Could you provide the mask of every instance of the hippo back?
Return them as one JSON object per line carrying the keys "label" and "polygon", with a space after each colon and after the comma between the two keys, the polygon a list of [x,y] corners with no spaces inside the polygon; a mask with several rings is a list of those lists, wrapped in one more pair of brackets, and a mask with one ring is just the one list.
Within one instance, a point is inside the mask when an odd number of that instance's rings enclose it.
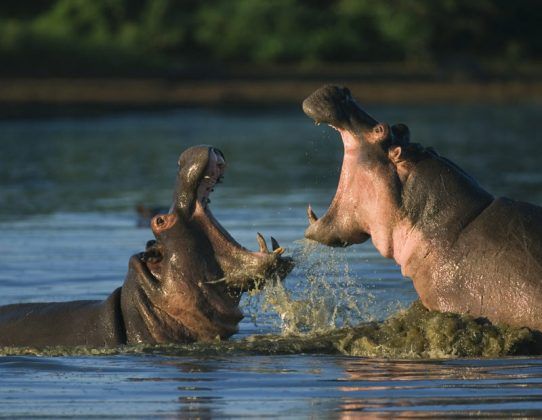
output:
{"label": "hippo back", "polygon": [[410,221],[428,238],[438,238],[448,241],[454,241],[459,233],[492,202],[493,197],[479,185],[476,181],[457,166],[447,159],[437,155],[434,151],[425,149],[415,157],[416,162],[410,175],[403,188],[402,199],[403,209]]}
{"label": "hippo back", "polygon": [[124,344],[126,340],[120,308],[120,287],[104,301],[97,301],[89,300],[66,302],[33,303],[15,304],[0,307],[0,346],[30,346],[39,348],[49,346],[78,346],[109,347]]}

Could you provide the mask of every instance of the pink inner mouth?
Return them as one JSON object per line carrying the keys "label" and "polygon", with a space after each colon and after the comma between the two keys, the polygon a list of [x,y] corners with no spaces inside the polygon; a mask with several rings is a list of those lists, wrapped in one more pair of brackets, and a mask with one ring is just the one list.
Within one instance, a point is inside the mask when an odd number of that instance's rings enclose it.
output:
{"label": "pink inner mouth", "polygon": [[[226,165],[222,156],[211,150],[209,157],[209,162],[205,173],[198,186],[196,207],[195,208],[193,217],[197,219],[204,217],[208,220],[203,221],[199,224],[207,228],[208,233],[218,234],[235,247],[246,251],[223,227],[217,220],[212,213],[209,205],[211,201],[209,197],[214,190],[215,185],[222,181]],[[209,228],[211,225],[215,229]]]}
{"label": "pink inner mouth", "polygon": [[199,184],[197,192],[197,199],[193,217],[205,231],[207,236],[212,239],[213,244],[217,245],[216,252],[224,254],[242,252],[258,257],[268,256],[268,252],[260,251],[252,252],[238,243],[218,221],[211,212],[209,205],[211,201],[209,197],[214,190],[215,185],[222,182],[226,165],[222,156],[212,150],[210,151],[209,162],[205,174]]}
{"label": "pink inner mouth", "polygon": [[330,246],[347,246],[352,244],[365,242],[370,236],[369,226],[362,226],[359,221],[364,219],[360,213],[360,209],[367,198],[362,193],[373,180],[360,168],[360,157],[362,153],[362,144],[355,134],[348,130],[329,125],[340,134],[344,149],[340,176],[334,195],[328,208],[324,215],[320,219],[309,209],[309,226],[305,234],[307,238],[312,239]]}

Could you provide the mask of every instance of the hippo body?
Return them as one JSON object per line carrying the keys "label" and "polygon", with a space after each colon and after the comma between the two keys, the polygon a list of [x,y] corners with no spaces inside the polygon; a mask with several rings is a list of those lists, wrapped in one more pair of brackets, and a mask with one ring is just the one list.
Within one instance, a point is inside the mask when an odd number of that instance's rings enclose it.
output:
{"label": "hippo body", "polygon": [[121,288],[117,288],[105,301],[89,300],[62,302],[34,303],[13,304],[0,307],[0,344],[4,346],[29,346],[42,347],[50,345],[65,346],[90,345],[102,347],[112,347],[127,343],[120,306]]}
{"label": "hippo body", "polygon": [[403,123],[392,126],[379,123],[360,108],[346,88],[325,85],[306,99],[303,105],[305,113],[317,122],[327,123],[339,131],[344,144],[345,153],[337,192],[326,214],[319,220],[309,206],[308,213],[310,224],[304,236],[331,246],[346,246],[372,239],[374,245],[383,256],[394,259],[400,266],[403,275],[411,278],[423,304],[429,309],[445,312],[467,313],[477,317],[485,317],[493,322],[526,327],[542,331],[542,207],[505,198],[496,198],[482,188],[473,178],[451,161],[439,155],[433,150],[411,142],[408,128]]}
{"label": "hippo body", "polygon": [[486,317],[496,322],[529,327],[542,331],[542,208],[533,205],[504,198],[496,198],[463,230],[455,243],[451,245],[452,254],[455,258],[449,260],[448,265],[453,261],[459,267],[456,274],[457,286],[439,285],[437,276],[433,275],[435,284],[448,296],[454,296],[455,306],[446,307],[446,300],[438,301],[438,296],[427,296],[428,305],[436,307],[443,311],[467,312]]}
{"label": "hippo body", "polygon": [[[426,162],[419,162],[404,185],[402,200],[404,212],[420,238],[416,249],[408,260],[401,265],[403,275],[414,279],[414,285],[422,301],[427,308],[444,312],[466,313],[486,317],[492,321],[542,330],[542,320],[540,315],[542,308],[542,207],[502,197],[494,198],[447,162],[432,153]],[[420,193],[431,190],[431,194]]]}
{"label": "hippo body", "polygon": [[259,252],[251,252],[237,243],[212,215],[209,206],[209,194],[222,177],[226,162],[221,151],[211,146],[196,146],[184,151],[179,160],[179,169],[172,208],[169,213],[155,216],[150,223],[156,240],[148,241],[145,251],[131,256],[124,284],[103,301],[84,301],[16,304],[0,307],[0,346],[78,346],[109,347],[127,344],[184,343],[228,338],[237,331],[239,322],[243,316],[238,306],[242,292],[262,286],[266,279],[283,279],[293,267],[291,258],[282,257],[283,250],[272,237],[273,250],[269,251],[263,237],[258,234]]}

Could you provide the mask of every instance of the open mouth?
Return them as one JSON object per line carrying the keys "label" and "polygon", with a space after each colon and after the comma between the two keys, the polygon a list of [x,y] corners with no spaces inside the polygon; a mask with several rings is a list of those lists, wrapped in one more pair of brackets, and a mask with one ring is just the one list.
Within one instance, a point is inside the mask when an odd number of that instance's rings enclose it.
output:
{"label": "open mouth", "polygon": [[[220,267],[219,272],[207,273],[207,277],[220,273],[221,278],[212,279],[208,277],[206,283],[225,282],[229,285],[245,290],[252,279],[265,279],[267,275],[277,272],[282,279],[294,266],[290,258],[282,256],[284,249],[271,237],[271,250],[261,234],[257,233],[258,251],[252,252],[238,243],[218,221],[210,210],[211,195],[218,184],[222,183],[226,166],[224,156],[220,150],[207,146],[198,146],[186,151],[180,158],[180,167],[175,196],[174,203],[169,213],[155,216],[150,224],[157,240],[148,242],[145,252],[141,253],[139,259],[154,278],[160,281],[166,256],[173,251],[182,253],[184,244],[191,243],[196,247],[189,250],[199,260],[203,271],[209,267]],[[186,241],[186,235],[191,236],[192,241]],[[172,246],[177,249],[167,249]]]}
{"label": "open mouth", "polygon": [[[230,246],[238,250],[256,255],[265,255],[270,252],[264,237],[259,233],[257,233],[257,239],[259,246],[259,252],[251,252],[236,241],[218,221],[211,212],[210,205],[211,201],[210,196],[217,185],[223,182],[226,164],[223,156],[221,152],[213,148],[210,152],[209,162],[206,170],[197,188],[197,202],[193,217],[205,228],[209,237],[214,237],[219,241],[224,243],[228,242]],[[284,250],[272,236],[271,238],[272,252],[278,255],[282,254]]]}
{"label": "open mouth", "polygon": [[342,247],[366,241],[370,236],[366,230],[366,226],[360,226],[359,207],[360,160],[365,160],[378,152],[376,143],[387,135],[385,128],[359,106],[347,88],[327,85],[317,90],[303,101],[303,112],[317,124],[326,124],[339,133],[344,147],[344,151],[339,181],[333,199],[325,214],[319,219],[309,204],[307,211],[309,226],[305,232],[305,237],[330,246]]}

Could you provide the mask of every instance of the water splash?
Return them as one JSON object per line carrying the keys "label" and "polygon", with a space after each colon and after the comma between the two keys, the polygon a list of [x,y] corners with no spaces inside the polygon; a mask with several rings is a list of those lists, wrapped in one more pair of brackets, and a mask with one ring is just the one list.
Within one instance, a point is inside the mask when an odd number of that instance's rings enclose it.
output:
{"label": "water splash", "polygon": [[244,309],[256,324],[260,318],[275,318],[274,326],[284,334],[316,333],[349,326],[373,319],[368,309],[374,300],[374,296],[363,287],[360,280],[351,274],[344,250],[325,247],[309,240],[301,240],[294,243],[292,254],[296,264],[294,272],[284,281],[268,281],[262,292],[249,297]]}

